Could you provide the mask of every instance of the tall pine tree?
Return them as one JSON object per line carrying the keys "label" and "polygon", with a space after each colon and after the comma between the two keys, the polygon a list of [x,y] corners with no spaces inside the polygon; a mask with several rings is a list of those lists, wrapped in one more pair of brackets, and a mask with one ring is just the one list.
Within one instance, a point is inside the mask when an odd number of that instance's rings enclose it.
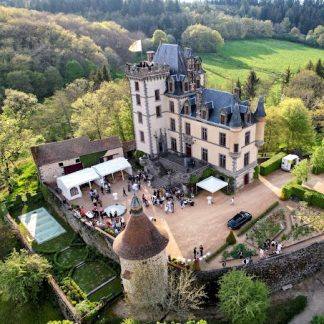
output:
{"label": "tall pine tree", "polygon": [[315,71],[318,76],[322,78],[324,78],[324,66],[322,64],[321,59],[319,59],[316,64],[315,67]]}
{"label": "tall pine tree", "polygon": [[259,82],[259,79],[256,74],[254,70],[251,70],[246,82],[245,81],[244,90],[246,97],[250,99],[255,97],[256,96],[256,92],[257,86]]}

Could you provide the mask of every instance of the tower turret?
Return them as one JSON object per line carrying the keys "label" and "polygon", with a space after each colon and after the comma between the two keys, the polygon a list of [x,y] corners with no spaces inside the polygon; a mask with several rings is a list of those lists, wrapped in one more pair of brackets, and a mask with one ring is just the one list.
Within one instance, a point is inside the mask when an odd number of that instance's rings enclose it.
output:
{"label": "tower turret", "polygon": [[265,123],[265,119],[266,115],[264,107],[264,98],[265,97],[261,96],[258,101],[256,111],[255,109],[254,116],[256,120],[256,140],[255,142],[257,147],[260,148],[264,143],[264,137]]}
{"label": "tower turret", "polygon": [[144,213],[140,200],[135,194],[131,201],[130,212],[130,218],[124,231],[119,234],[114,241],[113,248],[115,252],[120,258],[121,270],[121,275],[126,296],[130,302],[138,306],[147,307],[161,305],[164,303],[167,293],[167,260],[166,247],[169,241],[167,233],[157,228]]}

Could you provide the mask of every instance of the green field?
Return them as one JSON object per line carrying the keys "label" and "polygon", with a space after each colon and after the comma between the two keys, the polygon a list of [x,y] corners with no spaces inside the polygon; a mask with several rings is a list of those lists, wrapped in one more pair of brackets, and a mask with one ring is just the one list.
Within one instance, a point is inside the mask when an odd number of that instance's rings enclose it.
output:
{"label": "green field", "polygon": [[200,54],[203,60],[203,66],[207,74],[207,86],[226,90],[230,90],[234,82],[239,78],[243,84],[250,70],[254,69],[261,80],[265,81],[267,80],[271,81],[279,77],[282,72],[289,66],[293,72],[301,67],[305,66],[309,60],[316,61],[320,58],[324,61],[324,50],[313,48],[300,44],[285,41],[270,39],[262,39],[258,40],[246,40],[230,41],[226,42],[224,46],[218,53],[208,54]]}

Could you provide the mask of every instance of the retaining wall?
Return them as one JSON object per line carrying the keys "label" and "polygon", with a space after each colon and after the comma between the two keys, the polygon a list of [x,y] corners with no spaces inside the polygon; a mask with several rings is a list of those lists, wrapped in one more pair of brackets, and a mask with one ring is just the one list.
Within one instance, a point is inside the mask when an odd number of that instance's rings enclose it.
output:
{"label": "retaining wall", "polygon": [[[280,291],[284,285],[291,284],[295,284],[314,274],[322,268],[324,264],[324,242],[319,243],[314,243],[306,247],[290,253],[276,256],[261,260],[253,264],[236,267],[236,269],[245,269],[248,274],[252,275],[266,283],[272,292]],[[223,269],[219,269],[204,271],[197,273],[198,280],[205,285],[211,303],[215,303],[216,299],[215,296],[218,290],[218,281],[222,275],[229,271],[230,267]]]}

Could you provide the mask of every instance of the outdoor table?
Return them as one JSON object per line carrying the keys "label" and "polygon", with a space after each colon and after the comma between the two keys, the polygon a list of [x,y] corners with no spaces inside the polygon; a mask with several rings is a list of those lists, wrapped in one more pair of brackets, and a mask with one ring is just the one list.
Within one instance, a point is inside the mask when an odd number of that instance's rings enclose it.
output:
{"label": "outdoor table", "polygon": [[95,216],[94,215],[91,211],[88,211],[86,214],[87,217],[91,219]]}
{"label": "outdoor table", "polygon": [[104,209],[105,212],[108,216],[111,212],[112,215],[114,215],[116,211],[117,212],[117,216],[120,216],[126,213],[126,207],[124,205],[118,204],[114,204],[116,205],[111,205]]}

